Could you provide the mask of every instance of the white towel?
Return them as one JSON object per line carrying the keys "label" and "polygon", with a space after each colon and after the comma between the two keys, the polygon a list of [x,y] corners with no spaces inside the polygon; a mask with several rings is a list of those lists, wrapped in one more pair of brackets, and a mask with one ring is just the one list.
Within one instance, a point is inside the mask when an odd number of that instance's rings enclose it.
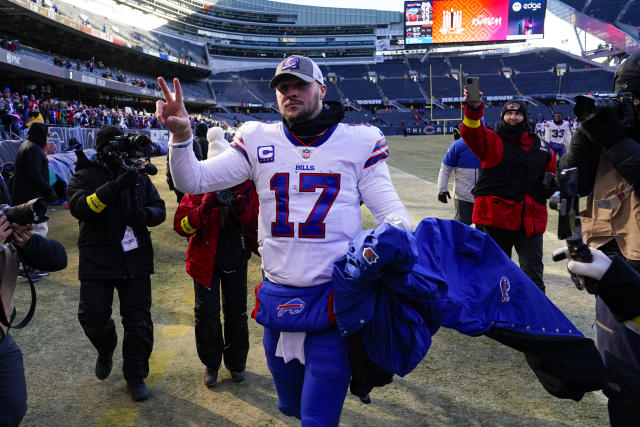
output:
{"label": "white towel", "polygon": [[278,342],[275,355],[284,358],[284,362],[287,363],[294,359],[298,359],[303,365],[305,364],[304,349],[304,345],[306,334],[306,332],[281,332]]}

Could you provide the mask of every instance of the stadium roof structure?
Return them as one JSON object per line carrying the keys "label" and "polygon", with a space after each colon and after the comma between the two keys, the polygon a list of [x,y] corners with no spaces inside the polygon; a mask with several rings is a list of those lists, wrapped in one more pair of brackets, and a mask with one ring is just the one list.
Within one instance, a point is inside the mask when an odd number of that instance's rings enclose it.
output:
{"label": "stadium roof structure", "polygon": [[103,29],[80,24],[80,13],[74,12],[78,16],[69,16],[59,12],[54,12],[51,7],[45,7],[28,0],[0,0],[0,22],[4,35],[21,40],[23,44],[49,52],[56,53],[71,57],[88,58],[95,56],[106,62],[124,63],[129,70],[143,72],[152,66],[159,73],[174,75],[178,74],[193,78],[204,77],[210,73],[210,68],[204,59],[201,63],[183,60],[174,56],[162,54],[149,45],[130,37]]}
{"label": "stadium roof structure", "polygon": [[[320,62],[339,61],[348,62],[375,61],[378,34],[388,32],[393,25],[399,37],[402,32],[402,12],[297,5],[265,0],[224,0],[213,2],[198,0],[113,0],[119,4],[162,18],[168,23],[156,29],[208,44],[209,54],[214,58],[213,71],[228,71],[250,67],[250,63],[242,66],[243,58],[252,58],[252,62],[263,60],[269,66],[290,54],[301,54],[319,59]],[[230,61],[232,65],[225,66],[221,61]]]}
{"label": "stadium roof structure", "polygon": [[[604,41],[610,45],[609,52],[586,52],[581,44],[582,54],[589,57],[608,56],[624,56],[640,51],[640,2],[636,0],[593,0],[589,1],[579,0],[548,0],[547,5],[548,10],[558,17],[574,26],[577,34],[579,29]],[[618,20],[632,11],[638,15],[638,27]],[[594,13],[598,10],[609,9],[613,14],[601,13]],[[580,37],[577,38],[580,43]]]}

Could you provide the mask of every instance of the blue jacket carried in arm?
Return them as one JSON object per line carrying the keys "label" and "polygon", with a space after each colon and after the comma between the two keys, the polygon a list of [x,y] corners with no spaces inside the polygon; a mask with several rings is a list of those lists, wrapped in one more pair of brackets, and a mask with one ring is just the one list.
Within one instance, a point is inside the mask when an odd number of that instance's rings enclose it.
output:
{"label": "blue jacket carried in arm", "polygon": [[[402,376],[412,371],[426,354],[431,344],[431,338],[441,326],[448,327],[470,336],[486,335],[525,354],[526,360],[546,390],[557,397],[579,400],[585,392],[602,388],[605,379],[604,366],[592,340],[584,337],[566,317],[504,253],[492,239],[483,233],[456,221],[426,218],[412,234],[386,223],[373,230],[364,231],[355,239],[348,253],[336,262],[333,273],[334,293],[334,308],[340,333],[344,336],[359,335],[369,361],[385,370]],[[368,382],[368,378],[357,378],[355,368],[353,381]],[[359,387],[368,393],[372,387]]]}

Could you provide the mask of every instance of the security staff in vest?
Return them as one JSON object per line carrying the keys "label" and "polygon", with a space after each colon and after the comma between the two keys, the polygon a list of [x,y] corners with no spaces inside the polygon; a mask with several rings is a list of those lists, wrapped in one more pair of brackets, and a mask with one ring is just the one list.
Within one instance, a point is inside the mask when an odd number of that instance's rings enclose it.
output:
{"label": "security staff in vest", "polygon": [[[618,109],[629,113],[623,118],[618,116],[615,108],[601,108],[591,119],[585,116],[573,136],[567,154],[560,159],[558,169],[577,167],[579,172],[578,191],[579,195],[588,195],[586,209],[580,215],[584,240],[590,247],[597,248],[609,256],[620,255],[636,270],[640,270],[640,54],[636,53],[624,61],[614,75],[614,90],[625,93],[616,104],[622,106]],[[597,345],[605,363],[609,376],[609,383],[603,391],[609,399],[608,404],[610,423],[614,426],[640,425],[640,336],[632,332],[621,323],[599,296],[596,301]]]}
{"label": "security staff in vest", "polygon": [[153,327],[150,310],[151,306],[151,285],[150,276],[154,271],[152,242],[147,227],[157,226],[165,220],[165,204],[147,175],[137,171],[127,171],[112,152],[111,141],[123,134],[120,129],[111,125],[104,125],[98,133],[96,140],[96,161],[89,161],[82,151],[77,151],[78,159],[75,173],[70,180],[68,187],[70,213],[79,220],[79,269],[78,274],[81,284],[78,317],[85,333],[98,352],[94,375],[102,381],[109,376],[112,368],[112,357],[117,342],[116,329],[111,316],[114,288],[118,291],[124,334],[122,347],[123,357],[123,373],[133,400],[138,401],[148,398],[149,391],[144,381],[149,371],[148,361],[153,347]]}
{"label": "security staff in vest", "polygon": [[473,192],[475,198],[472,219],[474,223],[484,225],[485,230],[510,257],[514,246],[518,255],[520,267],[544,293],[542,252],[543,248],[543,236],[547,222],[546,200],[553,192],[545,183],[550,184],[555,173],[556,157],[552,150],[533,131],[529,123],[526,104],[518,99],[505,102],[501,111],[501,120],[496,127],[495,132],[486,128],[481,121],[484,114],[483,101],[466,102],[465,115],[461,129],[461,134],[465,142],[481,163],[478,180]]}

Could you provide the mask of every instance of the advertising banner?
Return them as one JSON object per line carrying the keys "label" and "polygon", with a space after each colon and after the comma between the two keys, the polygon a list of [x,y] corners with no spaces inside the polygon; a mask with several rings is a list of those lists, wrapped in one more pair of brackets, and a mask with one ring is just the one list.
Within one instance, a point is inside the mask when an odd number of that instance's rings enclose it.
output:
{"label": "advertising banner", "polygon": [[546,0],[431,0],[429,1],[405,1],[405,45],[420,45],[481,42],[495,42],[511,40],[522,40],[543,37],[546,8]]}
{"label": "advertising banner", "polygon": [[468,2],[463,0],[440,0],[434,2],[433,43],[440,43],[490,41],[506,40],[508,12],[506,0],[489,0]]}
{"label": "advertising banner", "polygon": [[535,1],[517,0],[509,0],[508,24],[507,40],[513,40],[535,38],[542,38],[544,31],[544,22],[546,7],[546,0]]}

